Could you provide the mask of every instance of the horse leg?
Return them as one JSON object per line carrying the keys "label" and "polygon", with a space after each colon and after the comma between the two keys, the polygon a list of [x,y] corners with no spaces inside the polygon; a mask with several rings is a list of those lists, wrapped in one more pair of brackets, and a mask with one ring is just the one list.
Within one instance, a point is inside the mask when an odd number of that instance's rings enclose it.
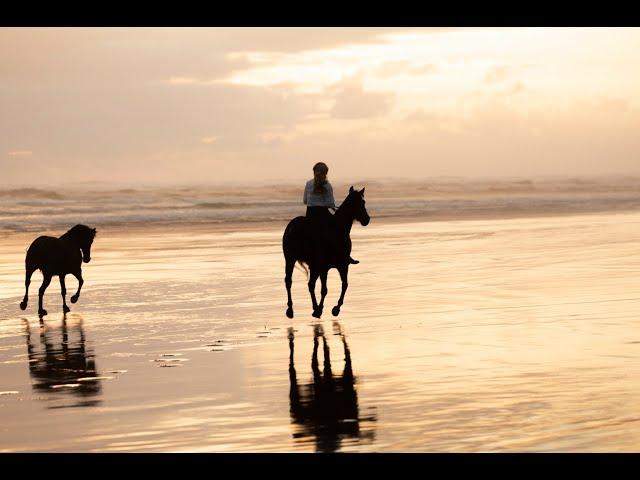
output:
{"label": "horse leg", "polygon": [[320,318],[320,314],[318,311],[318,305],[317,300],[315,294],[315,285],[319,274],[316,269],[311,269],[308,283],[308,287],[312,301],[313,311],[312,315],[317,318]]}
{"label": "horse leg", "polygon": [[32,275],[36,269],[31,267],[27,267],[26,271],[25,282],[25,294],[23,299],[20,305],[21,310],[25,310],[27,308],[28,302],[28,292]]}
{"label": "horse leg", "polygon": [[343,303],[345,294],[348,287],[348,283],[347,279],[348,275],[348,265],[338,268],[342,284],[342,288],[340,297],[336,306],[332,310],[333,316],[338,316],[340,312],[340,309]]}
{"label": "horse leg", "polygon": [[292,275],[295,263],[295,260],[293,261],[286,260],[285,273],[285,282],[287,293],[288,300],[287,303],[288,308],[286,312],[287,317],[291,319],[294,317],[294,314],[292,306],[291,287],[292,285]]}
{"label": "horse leg", "polygon": [[44,276],[43,282],[39,290],[39,308],[38,313],[40,317],[47,315],[47,311],[43,307],[43,298],[44,294],[52,279],[52,275],[45,273]]}
{"label": "horse leg", "polygon": [[71,303],[76,303],[79,297],[82,286],[84,282],[83,281],[82,274],[80,270],[78,273],[73,273],[74,277],[75,276],[79,283],[77,292],[70,298]]}
{"label": "horse leg", "polygon": [[62,273],[59,277],[61,289],[61,293],[63,301],[63,311],[65,314],[69,312],[70,312],[70,308],[67,306],[66,301],[66,294],[65,275],[63,274]]}
{"label": "horse leg", "polygon": [[323,306],[325,298],[328,292],[327,285],[327,279],[328,271],[324,271],[324,272],[320,274],[321,286],[321,299],[318,307],[318,311],[319,313],[318,317],[319,319],[322,314],[323,310]]}

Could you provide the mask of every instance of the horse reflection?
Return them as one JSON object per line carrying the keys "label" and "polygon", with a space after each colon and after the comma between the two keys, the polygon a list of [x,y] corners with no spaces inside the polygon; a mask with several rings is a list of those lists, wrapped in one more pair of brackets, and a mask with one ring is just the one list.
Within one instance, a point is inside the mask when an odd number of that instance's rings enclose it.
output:
{"label": "horse reflection", "polygon": [[[314,381],[302,385],[298,384],[294,361],[294,336],[293,329],[289,328],[290,361],[289,365],[290,385],[290,411],[293,424],[297,426],[294,438],[315,437],[316,451],[325,452],[334,452],[340,449],[343,439],[372,440],[374,436],[373,428],[364,428],[360,423],[375,421],[375,417],[363,418],[359,417],[357,392],[355,387],[356,379],[353,374],[350,351],[339,324],[334,321],[334,327],[341,338],[344,347],[345,363],[342,375],[335,375],[332,370],[329,348],[321,325],[314,326],[314,344],[311,365]],[[324,363],[322,373],[319,367],[318,357],[319,341],[322,337]]]}
{"label": "horse reflection", "polygon": [[92,349],[87,348],[85,336],[81,319],[68,327],[66,314],[60,328],[45,327],[43,322],[40,326],[39,345],[35,345],[32,339],[32,333],[28,321],[24,319],[29,365],[29,371],[32,378],[32,388],[38,392],[63,392],[86,399],[74,406],[89,406],[97,404],[99,400],[89,400],[89,398],[98,395],[101,391],[101,385],[100,380],[91,380],[98,375]]}

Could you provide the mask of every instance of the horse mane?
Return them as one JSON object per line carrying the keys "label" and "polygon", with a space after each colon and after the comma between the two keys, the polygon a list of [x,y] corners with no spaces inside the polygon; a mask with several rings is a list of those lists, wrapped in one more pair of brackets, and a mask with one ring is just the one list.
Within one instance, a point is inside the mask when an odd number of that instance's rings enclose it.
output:
{"label": "horse mane", "polygon": [[334,214],[335,215],[336,214],[342,210],[343,212],[345,211],[345,207],[348,206],[351,201],[351,198],[350,198],[352,194],[353,193],[349,192],[343,201],[340,205],[336,210]]}
{"label": "horse mane", "polygon": [[354,195],[359,192],[356,191],[358,190],[354,190],[349,192],[344,200],[336,210],[334,216],[336,215],[340,216],[340,214],[344,214],[344,213],[347,209],[347,207],[353,204]]}
{"label": "horse mane", "polygon": [[88,237],[95,238],[96,234],[97,234],[97,230],[81,224],[77,224],[66,232],[62,237]]}

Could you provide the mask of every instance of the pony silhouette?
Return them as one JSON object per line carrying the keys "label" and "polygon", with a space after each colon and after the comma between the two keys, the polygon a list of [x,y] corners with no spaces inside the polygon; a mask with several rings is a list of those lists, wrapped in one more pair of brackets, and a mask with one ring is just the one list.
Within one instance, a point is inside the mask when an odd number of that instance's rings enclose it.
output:
{"label": "pony silhouette", "polygon": [[[352,244],[349,236],[354,220],[358,220],[362,226],[367,226],[371,220],[365,206],[364,194],[365,190],[357,191],[351,186],[348,195],[334,215],[329,218],[325,235],[318,235],[318,230],[309,218],[304,216],[299,216],[290,221],[284,232],[282,241],[285,260],[285,282],[288,299],[286,314],[288,318],[294,318],[293,305],[291,294],[292,274],[296,261],[303,265],[308,265],[309,271],[308,285],[313,307],[313,316],[317,318],[321,317],[327,291],[327,279],[328,271],[332,268],[336,268],[339,272],[342,284],[341,294],[337,304],[332,310],[333,316],[338,316],[341,308],[348,285],[348,271],[351,260],[350,254]],[[321,280],[321,299],[319,305],[315,295],[315,285],[319,276]]]}
{"label": "pony silhouette", "polygon": [[[289,328],[288,335],[290,355],[289,360],[290,392],[290,412],[292,424],[297,428],[293,435],[297,439],[314,438],[317,451],[330,453],[339,450],[343,440],[351,439],[372,441],[375,435],[375,423],[377,419],[375,415],[364,417],[360,414],[357,391],[355,387],[357,381],[352,368],[351,353],[340,325],[335,321],[334,328],[342,340],[344,355],[344,368],[341,375],[334,373],[331,365],[330,350],[321,324],[315,326],[311,364],[313,379],[308,383],[299,384],[294,363],[294,335],[293,328]],[[318,361],[319,339],[322,338],[322,348],[324,360],[322,372]]]}
{"label": "pony silhouette", "polygon": [[91,228],[84,225],[76,225],[59,238],[47,236],[41,236],[32,242],[27,252],[25,260],[26,275],[25,280],[25,295],[20,305],[21,310],[26,310],[28,303],[28,292],[32,274],[38,269],[43,273],[43,282],[39,290],[39,304],[38,313],[41,318],[48,313],[43,307],[43,296],[53,276],[59,276],[63,303],[63,313],[71,311],[66,302],[66,296],[65,275],[70,274],[75,276],[79,283],[77,292],[71,298],[71,303],[77,303],[83,283],[81,267],[82,262],[89,263],[91,259],[90,252],[93,241],[97,232],[95,228]]}

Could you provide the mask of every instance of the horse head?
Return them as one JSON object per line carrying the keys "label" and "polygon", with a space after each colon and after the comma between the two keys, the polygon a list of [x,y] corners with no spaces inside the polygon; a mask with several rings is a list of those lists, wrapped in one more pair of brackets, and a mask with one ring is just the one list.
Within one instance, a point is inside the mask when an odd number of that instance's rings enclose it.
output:
{"label": "horse head", "polygon": [[76,225],[68,232],[75,240],[82,253],[82,261],[85,263],[89,263],[91,259],[91,254],[90,252],[93,241],[97,233],[97,229],[88,227],[84,225]]}
{"label": "horse head", "polygon": [[344,203],[349,202],[349,205],[352,210],[353,214],[353,218],[359,221],[362,226],[367,226],[370,221],[370,217],[365,207],[365,203],[364,196],[365,188],[359,191],[355,190],[351,185],[347,198]]}

